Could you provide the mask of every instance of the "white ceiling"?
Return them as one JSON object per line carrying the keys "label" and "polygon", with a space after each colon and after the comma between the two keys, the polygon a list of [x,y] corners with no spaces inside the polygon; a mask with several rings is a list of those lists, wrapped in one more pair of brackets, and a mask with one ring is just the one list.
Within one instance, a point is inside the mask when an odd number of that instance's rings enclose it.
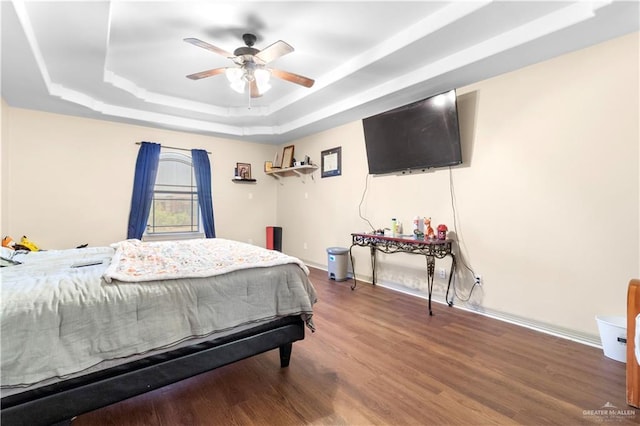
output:
{"label": "white ceiling", "polygon": [[[639,30],[639,2],[578,1],[562,2],[419,1],[405,2],[388,1],[286,2],[237,0],[232,2],[156,1],[78,1],[68,2],[2,1],[2,97],[12,106],[267,143],[282,143],[540,61]],[[195,81],[184,76],[212,68],[235,66],[229,59],[182,41],[193,36],[230,52],[243,45],[242,34],[246,32],[257,34],[256,48],[261,49],[280,39],[295,47],[295,51],[277,59],[268,66],[313,78],[316,84],[310,89],[272,77],[272,89],[259,99],[232,92],[223,74]]]}

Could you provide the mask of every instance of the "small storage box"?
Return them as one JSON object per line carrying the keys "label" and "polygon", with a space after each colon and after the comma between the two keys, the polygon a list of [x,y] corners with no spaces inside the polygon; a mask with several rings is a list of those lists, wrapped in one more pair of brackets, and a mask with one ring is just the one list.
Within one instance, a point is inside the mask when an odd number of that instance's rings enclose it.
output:
{"label": "small storage box", "polygon": [[596,316],[598,327],[605,356],[620,362],[626,362],[626,342],[627,338],[626,317],[622,316]]}

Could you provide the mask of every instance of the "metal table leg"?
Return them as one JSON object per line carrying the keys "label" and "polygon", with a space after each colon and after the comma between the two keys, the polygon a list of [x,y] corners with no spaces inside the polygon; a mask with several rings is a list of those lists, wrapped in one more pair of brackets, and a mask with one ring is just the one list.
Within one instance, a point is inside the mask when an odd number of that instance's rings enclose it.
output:
{"label": "metal table leg", "polygon": [[[372,269],[372,284],[375,285],[377,277],[376,276],[376,249],[374,246],[370,246],[371,261]],[[351,286],[351,290],[355,290],[357,283],[354,261],[353,256],[352,249],[354,246],[353,244],[349,249],[349,253],[351,261],[353,272],[353,283]]]}
{"label": "metal table leg", "polygon": [[431,303],[434,278],[435,266],[435,257],[426,255],[427,263],[427,270],[428,292],[428,300],[429,316],[433,316]]}
{"label": "metal table leg", "polygon": [[352,283],[351,288],[352,292],[356,288],[357,284],[355,268],[352,251],[353,245],[351,245],[351,247],[349,249],[349,253],[352,267],[353,277],[353,285]]}
{"label": "metal table leg", "polygon": [[449,307],[453,306],[453,302],[455,294],[452,295],[451,301],[449,301],[449,292],[451,287],[452,279],[455,273],[456,260],[454,254],[450,253],[452,260],[447,290],[445,298],[446,303],[447,303]]}
{"label": "metal table leg", "polygon": [[372,272],[372,285],[376,285],[377,276],[376,275],[376,250],[375,246],[371,246],[370,249],[371,256]]}

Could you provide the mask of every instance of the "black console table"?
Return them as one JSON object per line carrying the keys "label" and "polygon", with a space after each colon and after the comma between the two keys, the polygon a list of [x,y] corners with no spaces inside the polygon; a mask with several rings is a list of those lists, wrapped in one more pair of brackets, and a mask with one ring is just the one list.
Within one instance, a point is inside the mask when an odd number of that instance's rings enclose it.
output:
{"label": "black console table", "polygon": [[[422,239],[411,236],[400,236],[392,237],[376,234],[352,233],[352,244],[349,251],[352,266],[354,265],[352,250],[354,246],[366,247],[370,248],[372,267],[372,284],[375,285],[376,281],[376,255],[377,251],[389,254],[392,253],[404,253],[425,255],[427,263],[428,300],[429,314],[433,315],[431,307],[431,301],[435,268],[435,259],[441,259],[449,255],[452,260],[445,300],[449,306],[453,306],[453,299],[449,302],[449,293],[453,276],[455,272],[456,261],[452,249],[452,240]],[[350,289],[354,290],[357,284],[355,270],[353,266],[353,283]]]}

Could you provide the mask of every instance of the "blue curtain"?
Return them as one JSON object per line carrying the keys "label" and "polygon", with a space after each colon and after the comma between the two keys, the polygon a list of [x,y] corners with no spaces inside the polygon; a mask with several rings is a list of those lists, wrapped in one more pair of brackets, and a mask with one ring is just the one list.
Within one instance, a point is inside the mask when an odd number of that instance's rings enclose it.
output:
{"label": "blue curtain", "polygon": [[210,164],[207,152],[203,150],[193,149],[191,152],[196,180],[198,200],[202,217],[205,234],[207,238],[215,238],[215,232],[213,206],[211,188],[211,175]]}
{"label": "blue curtain", "polygon": [[158,168],[161,145],[156,143],[142,142],[138,154],[136,164],[134,181],[127,235],[127,239],[141,239],[145,230],[150,212],[153,195],[154,186]]}

